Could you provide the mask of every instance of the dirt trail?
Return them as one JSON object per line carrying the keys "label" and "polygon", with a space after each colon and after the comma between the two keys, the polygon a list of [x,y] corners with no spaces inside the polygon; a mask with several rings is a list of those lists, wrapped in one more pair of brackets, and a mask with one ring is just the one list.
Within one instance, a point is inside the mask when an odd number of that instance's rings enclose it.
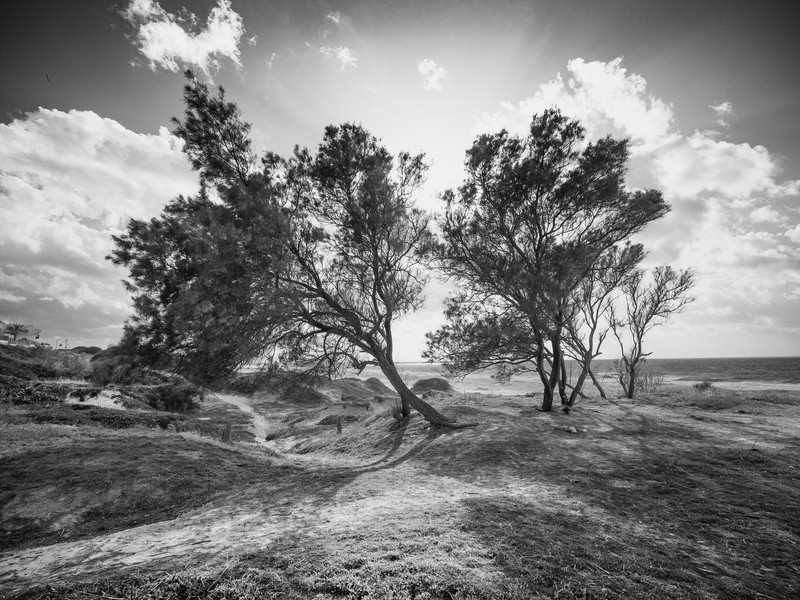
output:
{"label": "dirt trail", "polygon": [[254,410],[251,399],[246,397],[232,394],[215,394],[215,397],[222,401],[235,406],[250,416],[253,421],[250,428],[258,443],[264,444],[266,436],[270,428],[268,420],[262,415]]}
{"label": "dirt trail", "polygon": [[[255,484],[246,490],[218,500],[174,519],[80,540],[0,554],[0,598],[10,592],[19,592],[34,585],[94,579],[101,574],[118,574],[121,570],[137,568],[173,569],[208,566],[214,568],[224,565],[231,556],[262,548],[284,535],[312,535],[317,528],[356,527],[365,520],[395,518],[420,506],[449,505],[469,492],[443,486],[441,477],[417,472],[417,467],[411,463],[403,463],[403,452],[413,453],[413,448],[400,450],[387,465],[373,460],[323,455],[284,456],[302,470],[299,475],[303,483],[277,489],[273,482]],[[254,410],[249,399],[241,396],[222,394],[217,398],[238,407],[252,417],[252,429],[261,445],[270,426],[268,419]],[[413,478],[417,491],[412,498],[399,482]]]}

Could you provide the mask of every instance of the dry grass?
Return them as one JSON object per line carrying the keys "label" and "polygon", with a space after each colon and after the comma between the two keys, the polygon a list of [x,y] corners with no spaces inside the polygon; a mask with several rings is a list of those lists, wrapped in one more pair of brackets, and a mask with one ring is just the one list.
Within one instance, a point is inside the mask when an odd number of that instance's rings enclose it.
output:
{"label": "dry grass", "polygon": [[[62,579],[58,588],[30,591],[24,598],[416,598],[788,598],[800,595],[800,423],[800,399],[790,393],[698,391],[667,388],[639,401],[585,402],[568,415],[539,413],[530,398],[439,396],[435,403],[461,420],[480,421],[480,428],[465,431],[431,430],[418,418],[399,424],[379,414],[345,426],[341,435],[277,404],[275,417],[290,434],[281,447],[305,454],[295,459],[301,470],[266,468],[251,455],[216,444],[200,467],[174,435],[147,432],[149,442],[112,433],[94,443],[83,442],[50,425],[46,434],[76,449],[75,465],[88,462],[92,482],[111,475],[104,462],[136,479],[127,461],[142,453],[169,454],[175,468],[162,473],[200,472],[181,484],[216,493],[215,505],[224,506],[226,493],[241,511],[251,502],[261,507],[271,490],[284,511],[262,520],[281,524],[266,546],[241,548],[231,538],[230,561],[212,561],[203,569],[159,571],[169,565],[144,565],[140,571],[82,583]],[[237,460],[236,493],[210,481],[208,473],[230,467]],[[14,457],[22,474],[24,459],[51,466],[55,455],[32,449]],[[187,496],[176,483],[172,505],[186,504]],[[147,478],[165,485],[155,460]],[[121,457],[91,455],[106,446]],[[54,471],[41,474],[43,483],[58,477]],[[86,481],[75,471],[76,486]]]}
{"label": "dry grass", "polygon": [[0,552],[89,537],[105,532],[116,531],[147,523],[163,521],[265,478],[280,475],[286,469],[274,467],[268,459],[238,447],[210,443],[197,436],[160,433],[144,430],[108,431],[97,428],[90,432],[75,432],[73,427],[48,426],[38,432],[30,426],[8,428],[16,434],[4,440],[4,445],[17,445],[27,433],[49,434],[47,438],[26,444],[15,452],[6,451],[3,457],[3,476],[0,482],[0,503],[3,507]]}

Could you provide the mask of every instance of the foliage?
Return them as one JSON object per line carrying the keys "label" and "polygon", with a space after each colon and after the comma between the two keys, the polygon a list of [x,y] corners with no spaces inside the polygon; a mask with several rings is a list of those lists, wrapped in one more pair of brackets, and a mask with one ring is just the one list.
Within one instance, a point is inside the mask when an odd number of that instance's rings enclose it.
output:
{"label": "foliage", "polygon": [[[644,359],[651,354],[644,351],[643,341],[646,334],[655,327],[664,324],[673,314],[681,312],[686,305],[694,301],[694,297],[689,295],[689,291],[694,284],[694,275],[691,270],[676,271],[667,264],[653,269],[650,282],[646,281],[646,272],[638,268],[627,278],[622,287],[625,305],[624,316],[618,313],[612,305],[610,318],[613,332],[622,354],[622,362],[626,368],[618,370],[618,380],[628,398],[634,398],[637,389],[638,373],[644,363]],[[626,336],[629,346],[625,347]]]}
{"label": "foliage", "polygon": [[0,345],[0,377],[7,378],[11,380],[30,380],[64,378],[83,378],[89,374],[88,356],[82,354],[64,350],[56,350],[41,346],[30,346]]}
{"label": "foliage", "polygon": [[146,387],[143,391],[143,395],[148,405],[157,410],[163,411],[183,413],[192,411],[197,409],[200,396],[201,398],[200,390],[193,385],[176,383],[170,383],[162,385]]}
{"label": "foliage", "polygon": [[[655,392],[666,383],[666,376],[661,373],[655,372],[648,368],[646,358],[643,358],[635,372],[635,389],[644,394],[650,394]],[[610,378],[617,382],[623,381],[627,382],[630,373],[624,360],[621,358],[614,361],[609,370],[609,374]],[[622,383],[624,393],[627,389]]]}
{"label": "foliage", "polygon": [[10,323],[5,325],[4,332],[12,336],[13,341],[17,340],[18,335],[27,333],[29,332],[28,328],[24,325],[15,323]]}
{"label": "foliage", "polygon": [[76,346],[72,348],[72,352],[79,353],[89,354],[87,355],[93,356],[101,352],[102,352],[102,348],[95,346]]}
{"label": "foliage", "polygon": [[[602,259],[651,221],[664,215],[669,208],[657,190],[633,191],[625,189],[624,176],[629,153],[627,141],[608,137],[584,145],[584,127],[553,109],[534,116],[527,136],[520,138],[503,131],[478,137],[466,156],[467,179],[458,190],[445,192],[446,212],[439,224],[445,241],[439,251],[439,267],[463,290],[447,302],[448,325],[429,336],[428,359],[444,361],[451,371],[464,372],[503,364],[510,375],[517,369],[536,369],[545,388],[542,409],[550,411],[556,386],[563,402],[567,403],[563,370],[565,325],[575,314],[576,297],[587,280],[603,280]],[[641,249],[618,252],[634,261],[641,256]]]}
{"label": "foliage", "polygon": [[693,385],[694,389],[699,392],[712,391],[715,389],[713,384],[708,381],[703,381]]}
{"label": "foliage", "polygon": [[231,377],[243,364],[258,360],[292,369],[335,375],[345,368],[378,364],[406,402],[437,424],[450,421],[414,395],[401,380],[393,363],[393,320],[420,307],[432,245],[428,215],[414,207],[411,199],[425,178],[424,157],[401,153],[393,158],[374,136],[358,125],[329,126],[316,153],[298,147],[289,160],[267,153],[257,170],[248,139],[249,125],[240,120],[238,108],[190,75],[185,91],[186,115],[176,130],[204,186],[195,198],[180,197],[169,204],[159,218],[131,222],[123,235],[116,236],[112,262],[128,267],[135,311],[128,328],[140,360],[179,372],[193,382],[207,384]]}
{"label": "foliage", "polygon": [[148,380],[136,352],[135,345],[127,330],[121,343],[113,346],[92,356],[89,363],[90,379],[97,385],[144,383]]}

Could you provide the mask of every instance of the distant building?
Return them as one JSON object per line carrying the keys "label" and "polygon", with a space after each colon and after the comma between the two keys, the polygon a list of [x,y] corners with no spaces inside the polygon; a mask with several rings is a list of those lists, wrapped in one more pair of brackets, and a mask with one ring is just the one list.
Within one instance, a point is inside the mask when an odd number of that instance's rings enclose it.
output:
{"label": "distant building", "polygon": [[14,340],[14,332],[9,328],[15,323],[7,323],[0,320],[0,343],[6,344],[27,345],[33,345],[37,344],[42,330],[32,324],[19,324],[23,327],[16,335],[16,340]]}

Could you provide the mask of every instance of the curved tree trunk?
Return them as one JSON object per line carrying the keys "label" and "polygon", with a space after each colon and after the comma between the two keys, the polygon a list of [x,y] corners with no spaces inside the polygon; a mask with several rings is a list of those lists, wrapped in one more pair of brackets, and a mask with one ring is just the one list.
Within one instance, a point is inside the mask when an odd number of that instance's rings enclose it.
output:
{"label": "curved tree trunk", "polygon": [[600,394],[602,399],[607,399],[607,396],[603,388],[590,367],[588,373],[593,383],[598,390]]}
{"label": "curved tree trunk", "polygon": [[410,414],[410,407],[414,408],[424,416],[426,420],[437,426],[458,427],[464,427],[467,425],[457,426],[454,425],[456,420],[442,414],[426,402],[421,399],[409,389],[400,376],[393,364],[380,362],[381,369],[400,396],[403,403],[403,416]]}
{"label": "curved tree trunk", "polygon": [[544,412],[549,412],[552,410],[553,398],[553,388],[551,385],[545,369],[544,350],[542,345],[540,344],[536,354],[536,358],[537,372],[539,375],[543,385],[543,395],[541,409]]}
{"label": "curved tree trunk", "polygon": [[590,372],[590,366],[587,364],[582,367],[575,385],[573,388],[567,403],[568,406],[572,406],[574,405],[578,395],[581,394],[581,391],[587,376]]}

